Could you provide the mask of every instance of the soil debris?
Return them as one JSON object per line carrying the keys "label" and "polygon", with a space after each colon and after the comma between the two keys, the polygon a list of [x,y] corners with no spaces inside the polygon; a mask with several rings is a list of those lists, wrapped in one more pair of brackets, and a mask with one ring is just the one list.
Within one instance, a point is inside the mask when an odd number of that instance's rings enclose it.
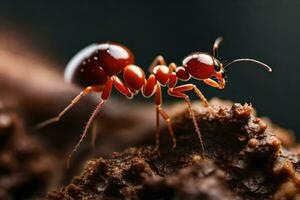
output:
{"label": "soil debris", "polygon": [[[160,156],[154,153],[152,146],[133,147],[119,153],[114,153],[111,158],[106,159],[102,158],[88,161],[81,175],[74,177],[70,184],[50,193],[47,198],[52,200],[65,199],[282,199],[286,197],[295,198],[299,195],[300,182],[299,175],[299,155],[282,146],[282,143],[260,118],[255,117],[253,107],[247,104],[220,105],[215,102],[213,108],[206,108],[196,105],[195,112],[205,143],[205,153],[201,152],[200,145],[187,110],[182,108],[173,118],[173,126],[178,140],[176,149],[172,150],[170,139],[163,137]],[[167,129],[162,134],[167,135]]]}
{"label": "soil debris", "polygon": [[1,101],[0,102],[0,199],[31,199],[44,196],[53,182],[56,169],[55,163],[57,162],[53,156],[43,148],[38,140],[27,134],[23,126],[23,122],[16,112],[6,110]]}

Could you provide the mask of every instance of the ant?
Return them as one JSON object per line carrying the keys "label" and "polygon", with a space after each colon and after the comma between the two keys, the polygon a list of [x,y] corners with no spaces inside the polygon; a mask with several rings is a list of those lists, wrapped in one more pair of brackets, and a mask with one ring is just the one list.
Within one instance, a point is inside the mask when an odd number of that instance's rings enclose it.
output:
{"label": "ant", "polygon": [[[187,81],[191,78],[202,81],[211,86],[220,89],[224,89],[226,81],[226,76],[225,71],[228,66],[238,62],[252,62],[264,67],[270,72],[273,70],[267,65],[257,60],[247,58],[235,59],[224,65],[218,59],[218,48],[223,39],[220,37],[214,41],[212,55],[202,52],[196,52],[189,55],[183,59],[182,66],[178,66],[174,63],[166,64],[165,59],[161,56],[157,56],[153,61],[149,68],[150,74],[147,79],[142,68],[134,64],[134,57],[132,52],[126,47],[120,44],[112,42],[102,43],[98,43],[88,46],[76,54],[67,65],[64,76],[67,82],[74,83],[84,88],[80,94],[74,98],[70,104],[60,113],[55,117],[38,124],[37,128],[43,127],[51,123],[59,121],[64,114],[83,97],[90,93],[95,92],[101,93],[101,98],[100,102],[90,117],[86,125],[79,141],[69,155],[68,164],[72,156],[78,149],[86,135],[88,130],[96,116],[110,96],[113,86],[122,94],[131,100],[140,90],[144,97],[148,98],[155,95],[156,115],[156,140],[155,151],[159,153],[160,133],[160,116],[165,120],[173,143],[173,148],[176,148],[176,140],[169,116],[161,106],[162,102],[161,86],[166,86],[168,89],[168,95],[183,99],[187,102],[189,112],[191,117],[202,148],[202,152],[204,152],[204,145],[201,133],[194,114],[189,97],[185,92],[193,90],[202,101],[205,106],[209,107],[208,102],[196,85],[190,83],[178,86],[176,86],[178,80]],[[116,76],[123,71],[123,80]]]}

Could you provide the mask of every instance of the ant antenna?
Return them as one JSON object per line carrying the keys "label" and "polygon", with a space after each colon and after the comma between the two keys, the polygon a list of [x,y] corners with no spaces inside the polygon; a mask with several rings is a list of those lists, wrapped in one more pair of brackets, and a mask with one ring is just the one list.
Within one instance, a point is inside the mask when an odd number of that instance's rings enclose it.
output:
{"label": "ant antenna", "polygon": [[265,68],[270,72],[272,72],[272,68],[270,67],[266,64],[257,60],[253,59],[245,58],[241,58],[243,59],[236,59],[228,63],[224,66],[224,69],[230,65],[231,65],[238,62],[250,62],[255,63]]}
{"label": "ant antenna", "polygon": [[218,59],[218,49],[220,44],[223,40],[223,38],[222,37],[218,37],[215,41],[213,45],[213,57]]}

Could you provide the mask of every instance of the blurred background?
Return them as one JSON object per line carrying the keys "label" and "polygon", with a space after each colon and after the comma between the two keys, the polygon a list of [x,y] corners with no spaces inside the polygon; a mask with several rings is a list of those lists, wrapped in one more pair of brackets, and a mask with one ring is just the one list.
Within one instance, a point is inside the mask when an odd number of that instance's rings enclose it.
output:
{"label": "blurred background", "polygon": [[[298,119],[300,108],[299,102],[300,98],[298,85],[299,81],[300,29],[300,2],[296,0],[286,1],[202,1],[198,0],[182,1],[118,1],[114,0],[88,1],[28,1],[0,0],[0,31],[14,33],[26,40],[29,45],[46,58],[54,62],[52,66],[60,70],[62,79],[64,66],[75,53],[84,47],[94,42],[115,41],[125,44],[135,53],[136,63],[146,70],[154,57],[160,54],[164,56],[168,62],[174,61],[179,65],[185,56],[194,51],[202,51],[211,52],[213,42],[219,36],[223,36],[224,40],[219,50],[219,55],[222,61],[238,58],[253,58],[263,61],[272,67],[274,71],[270,74],[264,69],[253,64],[238,64],[231,67],[228,73],[228,80],[227,87],[221,91],[207,86],[200,82],[195,82],[209,99],[216,96],[225,99],[230,99],[235,102],[251,102],[258,112],[258,116],[267,116],[280,125],[293,130],[300,135],[300,124]],[[164,102],[173,102],[174,98],[166,97]],[[31,74],[26,74],[29,80]],[[137,97],[141,101],[145,99]]]}

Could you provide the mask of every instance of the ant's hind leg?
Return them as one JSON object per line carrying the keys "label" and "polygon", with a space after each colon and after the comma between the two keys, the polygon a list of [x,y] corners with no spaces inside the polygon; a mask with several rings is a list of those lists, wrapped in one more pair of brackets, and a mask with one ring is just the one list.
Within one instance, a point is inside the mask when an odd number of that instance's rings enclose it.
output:
{"label": "ant's hind leg", "polygon": [[101,88],[97,86],[90,86],[86,88],[81,92],[81,93],[74,98],[68,106],[55,117],[49,119],[40,123],[35,126],[35,129],[40,129],[52,123],[57,122],[58,122],[65,113],[73,106],[83,97],[94,91],[101,91]]}
{"label": "ant's hind leg", "polygon": [[156,124],[157,128],[156,133],[156,142],[155,151],[159,152],[160,138],[160,126],[159,115],[161,115],[165,121],[166,121],[169,133],[172,139],[173,145],[172,147],[175,148],[176,146],[176,138],[172,127],[171,120],[167,113],[161,108],[162,101],[161,88],[159,84],[157,84],[156,97],[155,95],[156,111]]}
{"label": "ant's hind leg", "polygon": [[149,72],[152,73],[153,73],[154,66],[155,67],[158,65],[166,65],[166,64],[165,60],[163,56],[160,55],[156,57],[155,58],[152,62],[149,68]]}
{"label": "ant's hind leg", "polygon": [[97,125],[97,120],[95,120],[92,126],[92,130],[91,145],[94,150],[95,148],[97,136],[97,129],[98,123]]}

